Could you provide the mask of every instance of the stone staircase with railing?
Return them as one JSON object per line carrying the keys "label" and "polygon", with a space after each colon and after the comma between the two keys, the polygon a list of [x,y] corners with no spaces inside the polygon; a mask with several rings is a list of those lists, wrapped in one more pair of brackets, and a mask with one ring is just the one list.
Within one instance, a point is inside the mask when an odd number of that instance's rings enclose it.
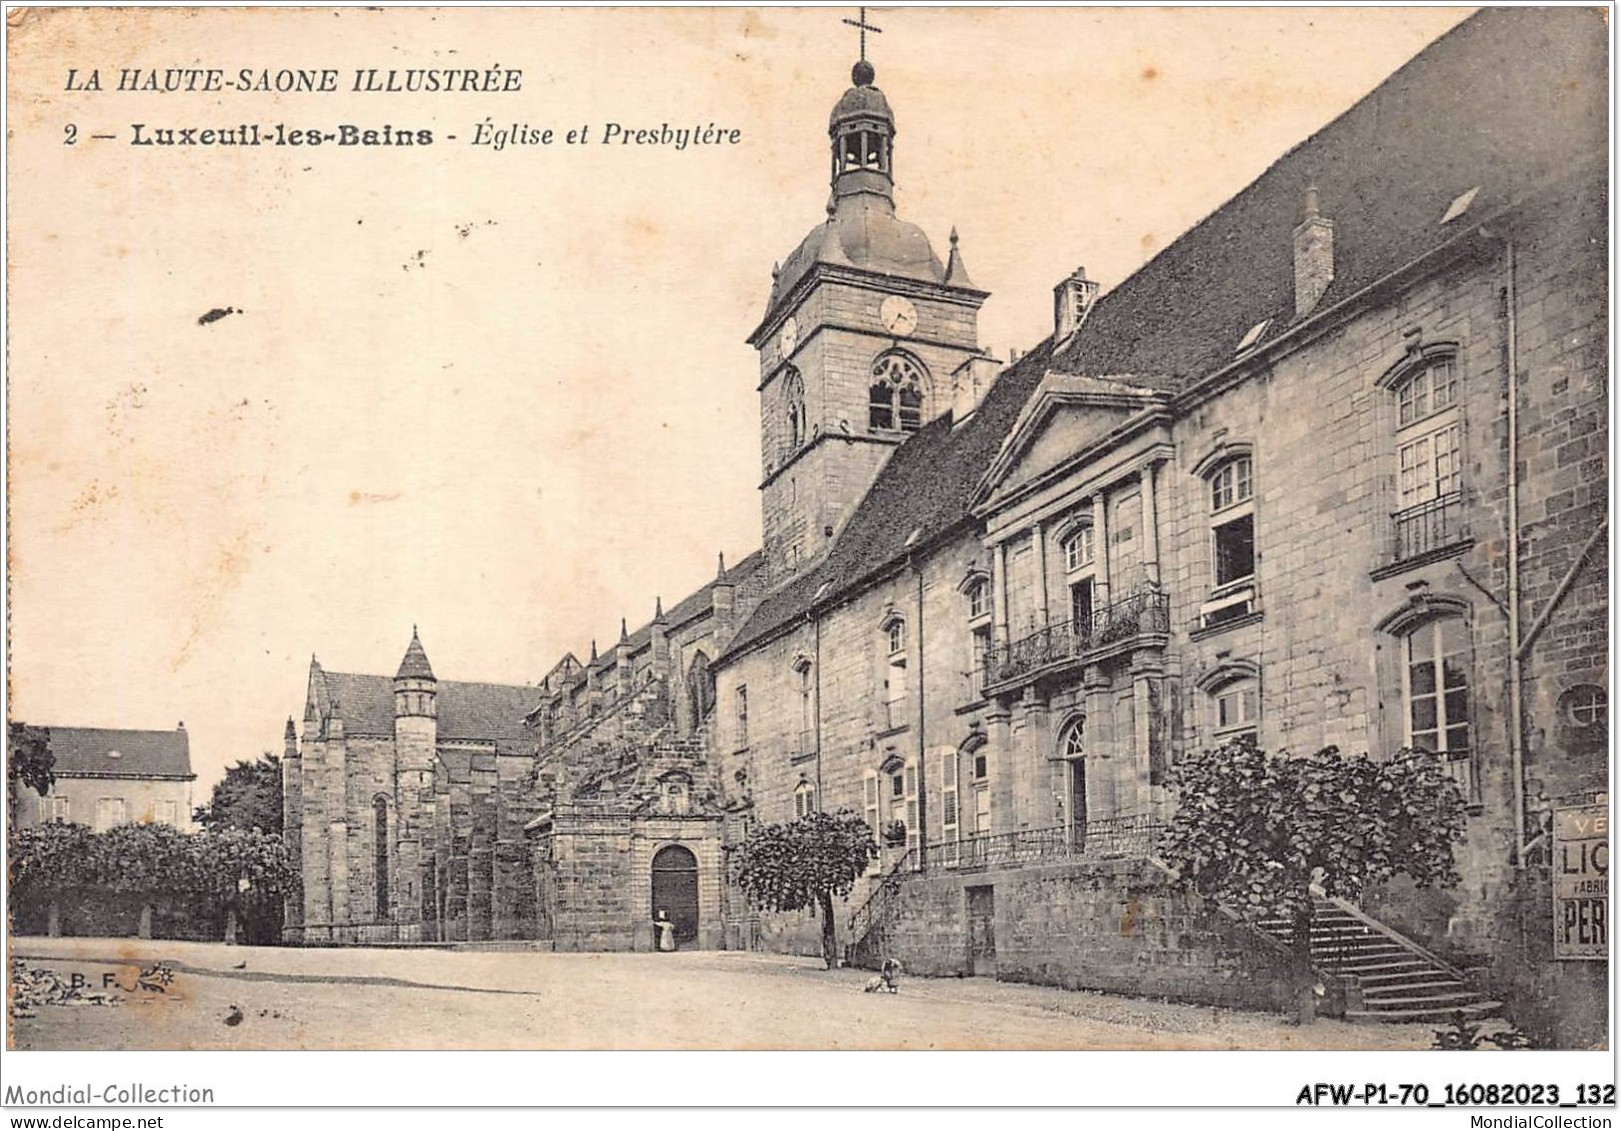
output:
{"label": "stone staircase with railing", "polygon": [[[1312,961],[1314,968],[1351,984],[1346,1020],[1368,1022],[1445,1022],[1460,1013],[1471,1019],[1492,1016],[1502,1004],[1469,987],[1464,974],[1415,942],[1361,912],[1353,905],[1337,899],[1317,898],[1312,925]],[[1291,943],[1293,924],[1284,918],[1260,920],[1259,929],[1288,948]]]}
{"label": "stone staircase with railing", "polygon": [[[1446,1022],[1458,1014],[1473,1020],[1497,1014],[1502,1004],[1471,987],[1463,973],[1427,949],[1345,901],[1318,896],[1313,912],[1312,967],[1342,990],[1346,1019],[1355,1022]],[[1060,829],[1028,831],[907,851],[880,879],[850,920],[845,963],[873,968],[889,954],[891,914],[898,891],[910,879],[937,871],[973,871],[991,867],[1019,867],[1068,859],[1148,856],[1150,862],[1164,869],[1150,849],[1158,826],[1144,817],[1091,823],[1080,841]],[[1277,954],[1280,977],[1287,977],[1293,923],[1284,919],[1248,920],[1234,912],[1226,914]]]}
{"label": "stone staircase with railing", "polygon": [[887,932],[891,902],[906,876],[914,872],[917,866],[916,851],[909,848],[880,878],[866,899],[849,920],[849,942],[845,945],[844,960],[846,965],[876,969],[883,958],[888,957]]}

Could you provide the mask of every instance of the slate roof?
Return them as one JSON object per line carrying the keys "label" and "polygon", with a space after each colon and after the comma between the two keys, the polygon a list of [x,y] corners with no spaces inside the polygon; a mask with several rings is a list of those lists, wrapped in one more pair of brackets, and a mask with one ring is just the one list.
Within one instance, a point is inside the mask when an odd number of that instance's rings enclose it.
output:
{"label": "slate roof", "polygon": [[731,657],[808,610],[825,584],[828,599],[850,590],[911,550],[925,544],[968,519],[968,508],[978,483],[1029,396],[1047,372],[1051,342],[1045,342],[1005,370],[988,391],[974,416],[954,430],[949,412],[926,425],[893,452],[824,561],[765,597],[726,651]]}
{"label": "slate roof", "polygon": [[[437,737],[439,741],[493,741],[501,754],[531,754],[534,741],[523,726],[523,718],[538,705],[544,692],[540,687],[469,683],[441,680],[437,682]],[[321,671],[329,700],[336,699],[336,714],[343,719],[346,734],[392,735],[394,730],[393,680],[384,676]]]}
{"label": "slate roof", "polygon": [[[665,612],[663,622],[671,632],[711,607],[711,593],[720,577],[703,585]],[[600,669],[614,666],[617,655],[636,654],[651,643],[651,622],[628,634],[626,639],[617,643],[618,654],[613,648],[607,649],[594,666]],[[763,562],[762,551],[756,551],[725,571],[724,579],[727,584],[740,587],[752,578]],[[580,677],[584,678],[583,668]]]}
{"label": "slate roof", "polygon": [[431,680],[435,678],[424,649],[417,634],[415,627],[413,627],[413,635],[395,678],[407,678]]}
{"label": "slate roof", "polygon": [[[946,284],[948,274],[921,227],[897,218],[892,201],[867,193],[839,195],[832,215],[809,233],[783,263],[773,294],[772,309],[787,299],[796,284],[818,264],[847,266],[933,284]],[[962,281],[951,285],[967,286]]]}
{"label": "slate roof", "polygon": [[[1431,250],[1580,160],[1605,156],[1608,36],[1598,8],[1487,8],[1441,37],[1340,117],[1280,158],[1260,177],[1096,302],[1081,331],[1055,356],[1055,368],[1086,374],[1160,374],[1186,381],[1217,370],[1232,360],[1241,338],[1264,319],[1273,320],[1260,342],[1276,338],[1294,322],[1292,231],[1301,220],[1307,185],[1318,185],[1321,214],[1334,223],[1334,280],[1313,311],[1325,310]],[[1462,218],[1444,226],[1440,222],[1452,201],[1478,185],[1479,191]]]}
{"label": "slate roof", "polygon": [[49,727],[50,749],[54,759],[54,773],[61,778],[114,775],[121,777],[160,779],[194,779],[189,758],[189,736],[184,727],[166,731],[99,728]]}
{"label": "slate roof", "polygon": [[[908,553],[966,520],[973,490],[1048,368],[1172,391],[1227,365],[1247,331],[1266,318],[1273,320],[1262,342],[1287,331],[1294,318],[1292,240],[1309,183],[1318,185],[1321,212],[1335,223],[1335,279],[1314,310],[1326,310],[1520,197],[1550,176],[1606,151],[1607,35],[1598,9],[1484,9],[1435,42],[1339,118],[1282,157],[1267,172],[1095,303],[1080,331],[1057,349],[1049,338],[999,376],[974,417],[953,431],[949,414],[930,423],[893,452],[825,561],[763,599],[725,654],[731,658],[805,613],[818,599],[835,600]],[[1478,185],[1480,190],[1462,222],[1439,223],[1454,198]]]}

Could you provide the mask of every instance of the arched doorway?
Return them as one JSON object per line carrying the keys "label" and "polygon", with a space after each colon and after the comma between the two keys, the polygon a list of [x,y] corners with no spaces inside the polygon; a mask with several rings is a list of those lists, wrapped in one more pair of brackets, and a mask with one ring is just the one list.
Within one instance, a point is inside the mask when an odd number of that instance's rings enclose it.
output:
{"label": "arched doorway", "polygon": [[655,918],[660,911],[666,912],[674,926],[677,944],[691,942],[697,939],[699,910],[698,893],[698,868],[695,855],[688,849],[676,844],[659,849],[652,862],[652,914]]}

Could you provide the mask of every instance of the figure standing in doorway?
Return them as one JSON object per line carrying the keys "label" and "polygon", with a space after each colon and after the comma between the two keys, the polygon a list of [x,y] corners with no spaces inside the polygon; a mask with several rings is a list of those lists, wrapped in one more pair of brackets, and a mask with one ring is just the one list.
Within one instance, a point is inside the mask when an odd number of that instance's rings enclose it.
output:
{"label": "figure standing in doorway", "polygon": [[669,918],[667,912],[661,909],[657,913],[655,920],[656,940],[656,948],[662,952],[671,952],[677,950],[674,925]]}

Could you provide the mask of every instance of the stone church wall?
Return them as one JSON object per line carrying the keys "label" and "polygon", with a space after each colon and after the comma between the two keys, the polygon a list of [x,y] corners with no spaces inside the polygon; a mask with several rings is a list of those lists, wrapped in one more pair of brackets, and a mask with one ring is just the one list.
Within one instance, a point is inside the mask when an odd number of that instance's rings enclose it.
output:
{"label": "stone church wall", "polygon": [[648,951],[653,949],[652,862],[658,850],[668,845],[682,845],[692,852],[698,864],[698,937],[692,944],[698,949],[720,949],[724,936],[722,916],[723,865],[718,817],[668,815],[641,817],[612,808],[564,805],[555,816],[552,829],[531,842],[536,871],[535,889],[554,949],[561,951]]}

